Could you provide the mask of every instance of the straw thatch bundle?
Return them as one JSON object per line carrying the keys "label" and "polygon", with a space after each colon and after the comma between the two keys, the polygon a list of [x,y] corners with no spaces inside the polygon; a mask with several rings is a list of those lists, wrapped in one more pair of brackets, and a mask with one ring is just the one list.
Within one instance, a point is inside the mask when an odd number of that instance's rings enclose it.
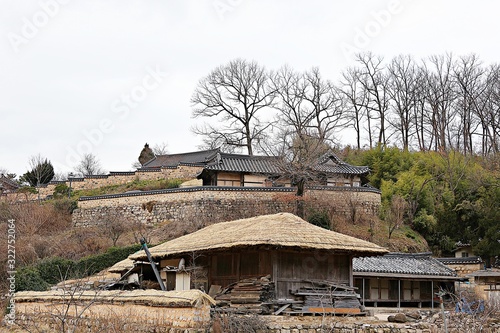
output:
{"label": "straw thatch bundle", "polygon": [[[239,247],[264,246],[324,250],[336,252],[350,252],[357,255],[370,255],[387,253],[387,250],[373,243],[318,227],[290,213],[281,213],[270,215],[266,215],[215,224],[204,228],[195,232],[161,244],[150,249],[152,256],[156,259],[166,258],[170,256],[186,254],[196,251],[212,251]],[[147,258],[144,250],[128,257],[133,260],[143,260]]]}
{"label": "straw thatch bundle", "polygon": [[116,263],[112,266],[107,269],[108,272],[113,273],[120,273],[124,271],[126,271],[134,267],[134,261],[128,258],[125,259]]}
{"label": "straw thatch bundle", "polygon": [[14,295],[16,303],[29,302],[46,302],[65,303],[74,301],[83,302],[108,303],[129,303],[168,307],[187,307],[200,306],[203,304],[215,304],[215,301],[208,295],[199,290],[169,291],[153,290],[114,291],[80,291],[70,292],[61,290],[43,291],[42,292],[28,291],[18,292]]}

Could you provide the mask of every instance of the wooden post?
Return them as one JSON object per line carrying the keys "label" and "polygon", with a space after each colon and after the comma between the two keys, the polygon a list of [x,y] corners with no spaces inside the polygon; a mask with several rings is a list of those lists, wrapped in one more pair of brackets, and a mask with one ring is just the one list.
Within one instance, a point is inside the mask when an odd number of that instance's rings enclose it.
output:
{"label": "wooden post", "polygon": [[431,308],[433,311],[434,307],[434,290],[433,292],[434,288],[434,285],[432,279],[431,282]]}
{"label": "wooden post", "polygon": [[447,322],[446,315],[444,309],[443,297],[444,293],[445,292],[441,291],[436,294],[439,296],[440,302],[440,306],[443,320],[445,333],[448,333]]}
{"label": "wooden post", "polygon": [[401,306],[401,281],[402,280],[398,279],[398,310],[400,310]]}
{"label": "wooden post", "polygon": [[365,306],[365,278],[362,278],[362,294],[363,306]]}
{"label": "wooden post", "polygon": [[275,292],[276,298],[278,295],[278,264],[277,251],[272,251],[271,257],[272,267],[272,279],[274,283]]}

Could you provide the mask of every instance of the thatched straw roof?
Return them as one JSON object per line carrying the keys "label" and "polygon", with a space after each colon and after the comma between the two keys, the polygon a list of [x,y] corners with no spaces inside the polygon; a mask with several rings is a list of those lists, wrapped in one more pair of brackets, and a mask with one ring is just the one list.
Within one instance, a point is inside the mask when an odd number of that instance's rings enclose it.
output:
{"label": "thatched straw roof", "polygon": [[31,291],[16,292],[14,298],[16,303],[27,302],[68,302],[72,300],[79,302],[112,303],[129,303],[154,305],[168,307],[188,307],[199,306],[203,304],[215,304],[215,302],[210,296],[199,290],[169,291],[154,290],[150,289],[149,290],[115,291],[75,291],[74,293],[62,290],[44,291],[39,292]]}
{"label": "thatched straw roof", "polygon": [[[177,255],[188,254],[194,251],[212,251],[240,247],[269,246],[285,248],[324,250],[336,252],[349,252],[356,255],[372,255],[388,253],[387,250],[373,243],[324,229],[314,225],[290,213],[279,213],[214,224],[192,233],[150,248],[150,252],[155,259],[170,257]],[[141,251],[128,257],[134,260],[143,260],[147,258],[145,252]]]}
{"label": "thatched straw roof", "polygon": [[128,258],[125,259],[116,263],[112,266],[107,269],[108,272],[113,273],[120,273],[124,271],[126,271],[134,267],[134,261]]}

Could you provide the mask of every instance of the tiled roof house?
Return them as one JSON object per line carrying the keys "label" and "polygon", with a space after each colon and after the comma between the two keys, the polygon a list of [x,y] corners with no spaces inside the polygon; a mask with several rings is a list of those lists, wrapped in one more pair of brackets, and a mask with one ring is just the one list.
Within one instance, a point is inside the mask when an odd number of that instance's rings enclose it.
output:
{"label": "tiled roof house", "polygon": [[400,253],[390,253],[383,256],[373,257],[362,257],[353,259],[353,274],[357,285],[363,298],[363,302],[372,304],[376,306],[381,304],[401,306],[403,304],[423,306],[422,304],[433,306],[435,293],[440,287],[453,288],[454,282],[462,280],[454,270],[432,257],[430,253],[418,253],[414,254]]}
{"label": "tiled roof house", "polygon": [[2,173],[0,176],[0,184],[1,194],[6,193],[14,192],[15,191],[19,188],[19,184],[7,177],[5,177]]}

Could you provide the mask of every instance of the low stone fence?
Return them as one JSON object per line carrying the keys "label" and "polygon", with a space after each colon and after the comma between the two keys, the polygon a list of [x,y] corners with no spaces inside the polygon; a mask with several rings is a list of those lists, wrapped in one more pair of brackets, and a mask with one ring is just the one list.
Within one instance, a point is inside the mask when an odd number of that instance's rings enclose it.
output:
{"label": "low stone fence", "polygon": [[375,190],[360,188],[326,187],[307,190],[303,199],[298,199],[295,195],[296,188],[279,188],[219,187],[201,186],[191,188],[163,190],[82,198],[78,203],[79,208],[73,212],[73,224],[77,226],[93,226],[101,224],[101,219],[107,216],[120,216],[126,221],[139,222],[152,225],[166,221],[198,222],[208,223],[224,221],[282,212],[297,214],[298,200],[304,200],[304,210],[326,210],[330,213],[347,218],[364,215],[370,217],[376,216],[380,201],[380,192]]}
{"label": "low stone fence", "polygon": [[[126,184],[138,180],[178,179],[187,179],[196,178],[196,176],[203,168],[203,166],[187,164],[181,164],[175,167],[167,167],[152,169],[139,169],[135,171],[123,171],[111,172],[105,175],[89,175],[82,177],[77,177],[71,178],[71,188],[74,190],[78,190],[93,189],[113,185]],[[46,196],[53,195],[56,185],[63,184],[70,186],[70,182],[66,180],[64,181],[53,181],[46,185],[37,188],[41,198],[45,198]]]}
{"label": "low stone fence", "polygon": [[16,314],[15,324],[26,329],[30,327],[46,327],[51,330],[62,331],[83,327],[89,328],[85,331],[147,332],[203,332],[210,321],[210,306],[215,303],[208,295],[198,290],[178,291],[143,290],[125,291],[66,291],[59,290],[43,292],[19,292],[15,294]]}

